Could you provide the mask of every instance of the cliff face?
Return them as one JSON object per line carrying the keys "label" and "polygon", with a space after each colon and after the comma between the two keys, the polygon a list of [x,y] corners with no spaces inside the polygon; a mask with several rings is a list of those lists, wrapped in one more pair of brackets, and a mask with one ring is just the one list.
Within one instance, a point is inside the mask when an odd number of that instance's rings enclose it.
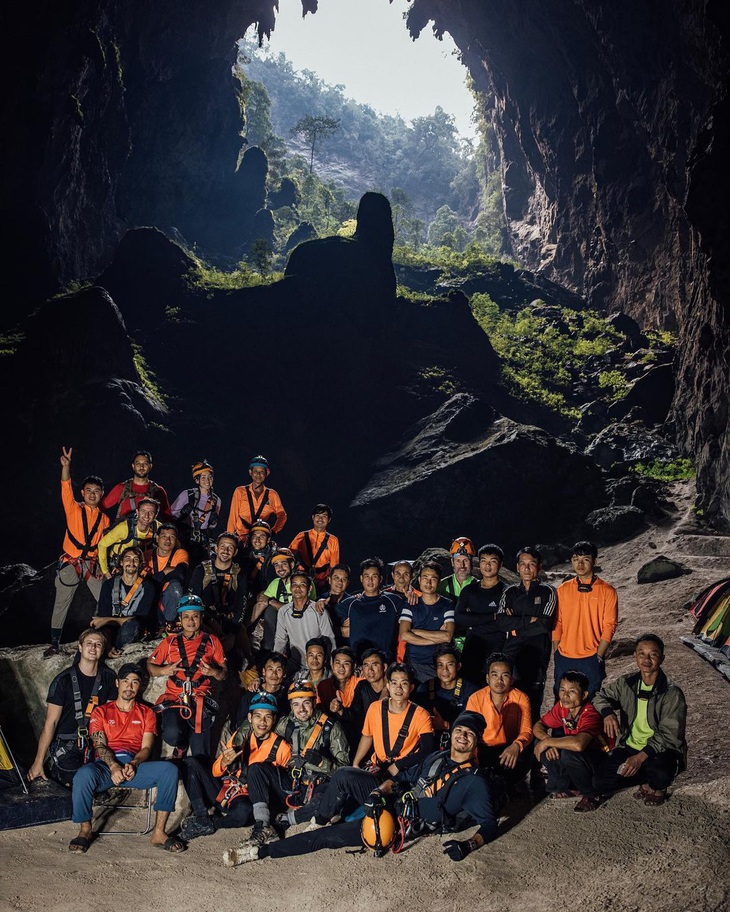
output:
{"label": "cliff face", "polygon": [[672,415],[679,444],[697,459],[699,508],[721,526],[730,524],[730,432],[728,425],[730,314],[727,276],[730,229],[725,201],[730,188],[728,118],[728,19],[722,17],[719,3],[692,2],[598,3],[582,0],[556,5],[527,0],[506,3],[499,0],[414,0],[407,22],[414,37],[428,26],[451,33],[491,112],[502,150],[505,208],[516,259],[585,295],[598,309],[627,311],[647,327],[666,327],[678,331],[677,389]]}
{"label": "cliff face", "polygon": [[[641,4],[584,0],[549,6],[534,0],[413,0],[408,24],[414,35],[430,24],[452,34],[495,122],[502,150],[506,210],[516,257],[525,265],[586,295],[594,306],[628,311],[645,325],[676,328],[680,336],[677,390],[673,413],[678,440],[698,460],[700,505],[710,516],[730,521],[730,495],[724,482],[730,467],[727,414],[729,309],[725,277],[728,224],[722,201],[727,198],[727,25],[718,2],[654,0]],[[235,42],[254,21],[264,33],[273,26],[275,5],[271,0],[223,0],[214,7],[186,0],[130,7],[115,0],[66,5],[37,0],[7,11],[16,57],[2,112],[5,137],[3,212],[13,231],[5,253],[28,279],[25,294],[15,302],[21,314],[70,281],[97,276],[126,228],[141,225],[178,229],[190,241],[234,259],[262,197],[236,166],[241,148],[241,116],[231,72]],[[303,11],[316,12],[316,0],[304,0]]]}

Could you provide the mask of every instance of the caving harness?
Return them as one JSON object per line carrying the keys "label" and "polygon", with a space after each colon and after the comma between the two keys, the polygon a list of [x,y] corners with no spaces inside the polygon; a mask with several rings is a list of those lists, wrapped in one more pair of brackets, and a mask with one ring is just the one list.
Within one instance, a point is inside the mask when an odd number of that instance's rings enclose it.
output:
{"label": "caving harness", "polygon": [[219,709],[218,703],[207,695],[199,696],[195,694],[194,678],[198,677],[198,684],[207,677],[199,672],[199,667],[207,646],[211,643],[210,635],[204,632],[192,661],[189,661],[184,642],[184,635],[180,632],[175,638],[182,669],[168,679],[180,688],[180,693],[176,699],[164,700],[156,705],[160,711],[172,708],[178,710],[182,719],[189,721],[194,718],[194,730],[196,734],[202,733],[202,721],[204,715],[215,716]]}
{"label": "caving harness", "polygon": [[317,767],[329,752],[330,736],[334,721],[325,713],[321,713],[317,719],[304,745],[301,744],[301,730],[292,719],[288,721],[283,737],[292,746],[292,757],[289,769],[291,777],[291,789],[287,792],[286,803],[289,808],[299,808],[309,803],[316,787],[330,777],[325,771],[314,772],[306,769],[306,763]]}

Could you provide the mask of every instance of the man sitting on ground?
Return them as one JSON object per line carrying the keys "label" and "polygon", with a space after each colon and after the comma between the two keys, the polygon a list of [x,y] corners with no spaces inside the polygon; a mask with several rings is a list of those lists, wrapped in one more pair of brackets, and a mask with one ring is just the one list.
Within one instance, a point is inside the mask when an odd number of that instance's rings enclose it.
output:
{"label": "man sitting on ground", "polygon": [[[461,861],[471,852],[497,837],[497,821],[488,784],[474,762],[476,748],[483,732],[484,720],[476,713],[464,712],[455,721],[448,749],[430,754],[415,770],[410,780],[416,784],[409,794],[416,820],[430,831],[440,832],[445,825],[450,832],[457,822],[463,826],[478,825],[478,831],[468,840],[448,839],[443,846],[443,852],[454,861]],[[224,865],[230,867],[266,857],[278,858],[302,855],[324,848],[360,846],[362,841],[360,819],[328,827],[322,827],[262,846],[242,843],[239,848],[226,850],[223,856]],[[375,813],[393,791],[394,779],[388,778],[363,800]]]}
{"label": "man sitting on ground", "polygon": [[72,665],[54,677],[48,690],[45,723],[39,739],[36,755],[27,775],[29,781],[39,778],[45,780],[44,759],[49,751],[48,768],[50,777],[69,788],[75,774],[85,761],[90,748],[88,736],[88,721],[94,708],[105,703],[116,696],[116,675],[103,661],[107,646],[105,636],[92,628],[86,628],[79,637],[77,654]]}
{"label": "man sitting on ground", "polygon": [[343,710],[343,718],[351,725],[354,732],[361,732],[367,711],[372,704],[387,695],[385,672],[387,667],[387,660],[385,655],[380,649],[367,649],[363,654],[361,664],[361,677],[356,686],[351,706]]}
{"label": "man sitting on ground", "polygon": [[[207,764],[194,757],[185,758],[183,776],[193,812],[183,823],[181,833],[185,841],[211,834],[217,829],[246,826],[255,818],[248,787],[248,778],[255,765],[273,765],[284,770],[291,759],[291,749],[282,736],[273,731],[278,711],[274,697],[260,692],[253,700],[246,720],[229,739],[210,770]],[[263,826],[256,826],[254,832],[263,839],[278,838],[270,826],[262,834]],[[212,808],[215,813],[211,818],[207,812]]]}
{"label": "man sitting on ground", "polygon": [[486,725],[480,748],[480,765],[486,766],[498,773],[509,790],[527,774],[533,755],[529,748],[533,739],[529,697],[513,686],[513,664],[505,654],[492,654],[487,663],[487,686],[475,692],[467,701],[467,710],[479,713],[485,720]]}
{"label": "man sitting on ground", "polygon": [[61,495],[66,521],[66,530],[63,542],[63,552],[60,558],[55,583],[55,597],[51,621],[51,643],[44,653],[44,659],[58,654],[64,624],[80,582],[85,582],[95,601],[98,601],[102,583],[98,562],[98,546],[110,522],[99,507],[104,491],[103,481],[97,476],[88,476],[82,481],[81,491],[82,503],[77,503],[74,498],[70,470],[73,448],[62,448],[61,465]]}
{"label": "man sitting on ground", "polygon": [[[267,763],[250,770],[248,779],[249,791],[256,820],[265,826],[269,826],[272,803],[277,805],[281,813],[278,820],[279,825],[284,828],[310,819],[327,783],[335,770],[349,763],[349,746],[342,727],[326,713],[316,710],[316,691],[311,683],[291,684],[288,692],[291,712],[279,721],[275,731],[291,746],[292,754],[286,772]],[[250,839],[256,841],[255,831]]]}
{"label": "man sitting on ground", "polygon": [[548,773],[547,788],[550,798],[568,798],[581,796],[574,810],[581,812],[594,810],[599,805],[600,800],[593,786],[594,773],[609,745],[603,735],[603,723],[601,717],[590,702],[588,692],[589,680],[582,672],[568,671],[561,676],[559,683],[559,700],[549,712],[543,715],[533,728],[535,738],[534,755],[546,768]]}
{"label": "man sitting on ground", "polygon": [[286,715],[289,708],[287,689],[285,682],[286,657],[279,653],[272,652],[265,655],[265,660],[260,666],[260,676],[251,683],[248,688],[243,691],[236,716],[236,721],[239,726],[245,723],[252,703],[257,695],[264,693],[270,695],[276,702],[278,716]]}
{"label": "man sitting on ground", "polygon": [[313,508],[312,519],[313,529],[296,534],[289,547],[301,566],[310,572],[318,594],[325,591],[331,568],[340,562],[340,548],[338,538],[326,530],[332,518],[332,510],[329,505],[320,503]]}
{"label": "man sitting on ground", "polygon": [[125,646],[141,640],[149,624],[149,619],[153,609],[156,594],[153,586],[143,575],[143,553],[138,547],[133,546],[126,549],[119,560],[120,571],[111,578],[104,580],[100,595],[97,615],[90,620],[91,627],[100,630],[109,641],[109,657],[117,657],[121,654]]}
{"label": "man sitting on ground", "polygon": [[594,706],[603,717],[605,734],[616,739],[618,746],[603,759],[594,777],[593,785],[599,795],[607,796],[619,789],[635,785],[639,786],[634,796],[650,806],[659,806],[667,800],[667,791],[677,775],[686,768],[686,741],[685,734],[687,707],[683,691],[663,673],[664,643],[657,635],[648,632],[636,640],[634,656],[639,671],[620,676],[617,680],[604,686],[594,698]]}
{"label": "man sitting on ground", "polygon": [[594,573],[598,550],[591,541],[580,541],[573,546],[571,560],[576,576],[562,583],[557,590],[557,607],[555,628],[552,633],[556,692],[562,674],[568,670],[582,671],[589,679],[589,700],[598,691],[605,676],[605,655],[614,636],[618,621],[618,600],[616,590]]}
{"label": "man sitting on ground", "polygon": [[117,696],[115,700],[96,707],[90,717],[89,732],[96,754],[96,760],[81,767],[74,777],[72,795],[73,810],[72,820],[81,826],[78,836],[69,843],[69,851],[85,853],[92,842],[92,810],[94,795],[116,786],[137,789],[157,788],[157,796],[155,805],[156,817],[151,836],[151,844],[171,852],[182,852],[185,847],[181,841],[166,834],[165,828],[170,812],[174,810],[177,793],[178,772],[174,764],[167,761],[150,761],[156,733],[156,721],[154,711],[137,700],[141,686],[141,672],[137,665],[128,663],[121,666],[117,674]]}
{"label": "man sitting on ground", "polygon": [[307,641],[305,649],[305,658],[306,668],[301,670],[294,678],[295,682],[309,681],[316,687],[327,677],[328,659],[331,651],[329,639],[316,637]]}
{"label": "man sitting on ground", "polygon": [[413,700],[425,708],[431,716],[435,732],[448,743],[448,734],[456,717],[465,710],[470,696],[477,691],[477,687],[460,675],[461,664],[459,650],[451,643],[443,643],[435,649],[433,658],[434,676],[419,685]]}

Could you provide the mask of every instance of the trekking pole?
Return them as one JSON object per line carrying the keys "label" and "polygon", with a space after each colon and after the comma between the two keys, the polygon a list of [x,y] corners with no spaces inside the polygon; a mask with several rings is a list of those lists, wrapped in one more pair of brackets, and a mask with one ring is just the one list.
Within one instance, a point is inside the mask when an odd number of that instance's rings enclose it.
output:
{"label": "trekking pole", "polygon": [[29,791],[26,785],[24,776],[16,760],[15,759],[11,749],[9,743],[5,737],[1,725],[0,728],[0,741],[4,747],[8,754],[12,764],[18,776],[25,795],[29,795]]}

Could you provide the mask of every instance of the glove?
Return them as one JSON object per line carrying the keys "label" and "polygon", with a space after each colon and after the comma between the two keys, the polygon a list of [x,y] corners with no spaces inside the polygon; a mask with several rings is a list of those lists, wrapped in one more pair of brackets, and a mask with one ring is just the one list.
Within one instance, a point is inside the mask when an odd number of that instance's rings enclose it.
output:
{"label": "glove", "polygon": [[371,792],[364,803],[364,807],[369,808],[385,807],[386,803],[386,797],[377,789]]}
{"label": "glove", "polygon": [[461,841],[453,839],[444,843],[444,854],[448,855],[451,860],[456,861],[461,861],[470,853],[471,849],[468,840]]}

